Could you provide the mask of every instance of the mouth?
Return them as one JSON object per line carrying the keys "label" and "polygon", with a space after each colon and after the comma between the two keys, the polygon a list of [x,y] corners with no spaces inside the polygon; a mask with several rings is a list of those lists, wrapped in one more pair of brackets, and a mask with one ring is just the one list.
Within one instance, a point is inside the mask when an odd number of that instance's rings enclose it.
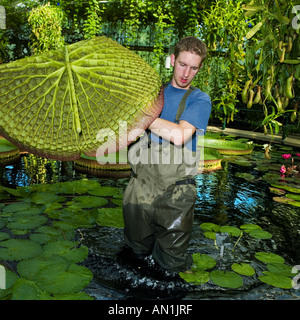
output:
{"label": "mouth", "polygon": [[187,83],[188,80],[183,78],[180,79],[182,83]]}

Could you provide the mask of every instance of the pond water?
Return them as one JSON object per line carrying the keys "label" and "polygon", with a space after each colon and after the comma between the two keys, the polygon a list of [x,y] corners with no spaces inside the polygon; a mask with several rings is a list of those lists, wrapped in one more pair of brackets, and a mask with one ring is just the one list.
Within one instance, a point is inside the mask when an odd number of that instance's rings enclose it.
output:
{"label": "pond water", "polygon": [[[272,252],[284,258],[286,263],[292,266],[300,265],[300,208],[290,204],[282,203],[272,200],[276,195],[270,189],[271,184],[291,185],[295,188],[300,188],[300,177],[282,176],[278,173],[283,162],[281,154],[286,153],[295,154],[300,152],[289,147],[274,145],[271,154],[271,160],[265,159],[262,145],[257,143],[253,152],[249,155],[231,157],[225,156],[222,163],[222,169],[213,172],[199,174],[196,178],[198,195],[195,209],[193,234],[189,249],[190,253],[207,254],[215,259],[219,270],[228,271],[233,263],[248,263],[255,268],[256,274],[251,277],[245,277],[243,287],[236,289],[222,288],[209,281],[201,285],[193,285],[180,280],[172,280],[168,281],[154,277],[141,267],[133,265],[123,265],[118,262],[117,257],[123,245],[123,229],[102,226],[97,224],[88,228],[79,228],[77,236],[85,246],[89,247],[89,254],[83,264],[93,272],[94,278],[85,291],[96,299],[102,300],[121,299],[168,299],[173,298],[198,300],[199,299],[300,299],[300,289],[281,289],[262,282],[257,278],[266,268],[266,264],[254,258],[257,252]],[[128,181],[126,177],[118,178],[104,178],[78,172],[72,162],[63,162],[40,158],[32,155],[23,155],[20,160],[12,164],[0,167],[0,181],[2,186],[13,188],[20,186],[29,186],[37,184],[52,184],[57,182],[87,179],[98,181],[103,186],[117,187],[124,190]],[[239,237],[229,237],[222,248],[223,256],[215,240],[206,237],[200,225],[207,222],[222,226],[233,226],[238,228],[245,224],[255,224],[273,235],[270,239],[259,239],[251,237],[245,232]]]}

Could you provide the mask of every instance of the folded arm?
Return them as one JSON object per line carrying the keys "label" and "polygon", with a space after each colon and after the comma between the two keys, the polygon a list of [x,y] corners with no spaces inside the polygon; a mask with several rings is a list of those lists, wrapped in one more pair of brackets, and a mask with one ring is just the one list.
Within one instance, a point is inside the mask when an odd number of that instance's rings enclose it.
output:
{"label": "folded arm", "polygon": [[189,140],[196,130],[196,127],[192,125],[188,122],[184,120],[182,120],[177,124],[173,122],[159,118],[157,118],[149,127],[150,130],[155,134],[163,138],[164,139],[169,141],[178,146],[182,145],[188,140]]}

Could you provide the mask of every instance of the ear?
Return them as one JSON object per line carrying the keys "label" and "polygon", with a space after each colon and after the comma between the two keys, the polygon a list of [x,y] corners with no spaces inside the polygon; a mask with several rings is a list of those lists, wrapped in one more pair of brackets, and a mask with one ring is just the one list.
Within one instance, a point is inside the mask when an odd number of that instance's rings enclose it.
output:
{"label": "ear", "polygon": [[174,68],[175,64],[175,55],[173,54],[171,54],[171,64]]}

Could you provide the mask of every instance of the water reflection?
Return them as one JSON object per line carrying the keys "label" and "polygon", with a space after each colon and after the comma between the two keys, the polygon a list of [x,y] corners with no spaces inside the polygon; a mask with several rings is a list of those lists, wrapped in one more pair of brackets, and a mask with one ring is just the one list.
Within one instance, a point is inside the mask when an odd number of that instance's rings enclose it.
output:
{"label": "water reflection", "polygon": [[[257,170],[258,166],[266,163],[260,152],[251,155],[239,158],[240,164],[224,160],[222,169],[208,174],[204,173],[196,177],[198,195],[195,210],[194,232],[192,246],[198,249],[206,241],[200,233],[199,225],[203,222],[211,222],[221,225],[239,226],[246,223],[252,223],[260,225],[263,229],[273,234],[272,245],[279,253],[285,257],[287,262],[293,265],[300,265],[300,253],[299,249],[300,243],[300,209],[289,205],[277,203],[272,200],[273,196],[269,189],[269,182],[261,178],[265,172],[269,172],[271,167]],[[79,173],[74,169],[73,162],[64,162],[47,159],[28,154],[22,156],[20,160],[9,165],[0,167],[0,182],[2,186],[13,187],[76,180],[85,178],[100,179],[102,185],[125,185],[128,179],[102,179],[86,174]],[[108,241],[108,235],[102,234],[103,243],[113,255],[116,249],[106,245],[114,241]],[[240,178],[235,174],[242,173],[251,174],[254,178],[250,181]],[[116,247],[120,244],[121,235],[116,238]],[[277,164],[273,157],[272,163]],[[277,161],[278,168],[281,162]]]}

